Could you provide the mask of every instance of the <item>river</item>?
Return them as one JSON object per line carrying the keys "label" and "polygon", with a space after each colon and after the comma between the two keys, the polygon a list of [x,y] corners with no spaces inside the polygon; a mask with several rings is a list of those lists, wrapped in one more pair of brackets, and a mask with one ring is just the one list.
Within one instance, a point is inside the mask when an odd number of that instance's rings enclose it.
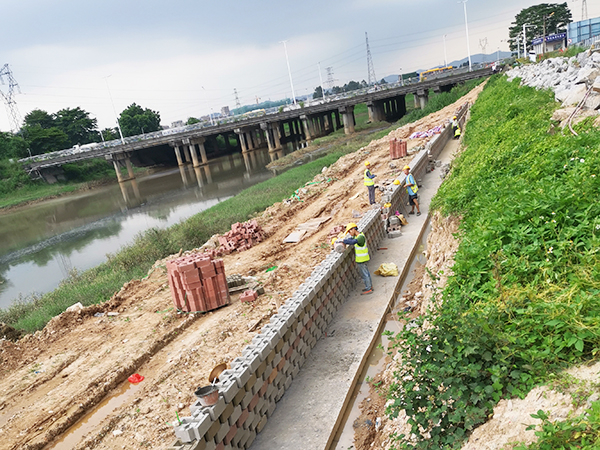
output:
{"label": "river", "polygon": [[120,184],[116,183],[86,191],[46,201],[5,213],[0,214],[0,308],[6,308],[16,299],[28,300],[31,296],[52,291],[74,270],[83,271],[98,265],[106,260],[106,255],[118,252],[123,246],[132,242],[136,235],[150,228],[171,226],[232,196],[252,185],[270,178],[272,174],[264,166],[268,161],[262,154],[256,171],[248,172],[240,154],[211,161],[206,168],[195,168],[190,167],[165,169]]}

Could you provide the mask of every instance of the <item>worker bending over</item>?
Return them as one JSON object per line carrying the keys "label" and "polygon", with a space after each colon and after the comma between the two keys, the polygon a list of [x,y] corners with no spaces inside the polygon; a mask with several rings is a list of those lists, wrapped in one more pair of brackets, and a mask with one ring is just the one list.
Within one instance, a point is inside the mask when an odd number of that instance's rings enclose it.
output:
{"label": "worker bending over", "polygon": [[366,287],[362,290],[361,295],[371,294],[373,291],[371,278],[367,263],[370,259],[366,239],[363,233],[359,233],[356,223],[349,223],[346,228],[347,236],[343,241],[344,244],[349,245],[354,245],[355,255],[355,259],[361,277]]}

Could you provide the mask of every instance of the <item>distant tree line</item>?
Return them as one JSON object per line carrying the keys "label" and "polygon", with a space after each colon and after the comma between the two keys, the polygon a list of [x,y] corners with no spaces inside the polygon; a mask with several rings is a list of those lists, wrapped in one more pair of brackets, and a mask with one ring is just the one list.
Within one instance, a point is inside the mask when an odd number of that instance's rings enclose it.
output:
{"label": "distant tree line", "polygon": [[[85,144],[111,140],[120,138],[118,128],[107,128],[99,130],[97,124],[97,119],[90,117],[90,113],[80,108],[81,107],[61,109],[55,113],[51,113],[38,109],[33,110],[25,116],[22,126],[16,134],[0,132],[0,159],[15,158],[22,158],[30,155],[37,155]],[[119,122],[124,137],[160,130],[160,117],[159,113],[133,103],[120,113]]]}

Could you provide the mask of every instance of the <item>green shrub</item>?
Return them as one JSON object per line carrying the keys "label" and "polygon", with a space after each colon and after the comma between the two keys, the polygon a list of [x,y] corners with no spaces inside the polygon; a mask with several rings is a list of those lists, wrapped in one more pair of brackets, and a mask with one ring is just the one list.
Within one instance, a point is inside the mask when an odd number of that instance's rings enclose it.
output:
{"label": "green shrub", "polygon": [[446,215],[462,216],[460,234],[461,241],[440,307],[397,335],[395,341],[404,362],[388,395],[394,401],[388,411],[393,417],[402,409],[406,409],[416,441],[399,440],[400,447],[421,449],[458,448],[466,435],[477,425],[485,421],[500,398],[524,395],[550,371],[597,357],[600,346],[600,184],[596,172],[600,164],[600,132],[581,124],[579,136],[548,133],[550,118],[556,106],[552,93],[519,86],[518,79],[510,83],[501,77],[493,77],[473,107],[464,140],[465,150],[454,160],[451,174],[438,191],[431,206]]}

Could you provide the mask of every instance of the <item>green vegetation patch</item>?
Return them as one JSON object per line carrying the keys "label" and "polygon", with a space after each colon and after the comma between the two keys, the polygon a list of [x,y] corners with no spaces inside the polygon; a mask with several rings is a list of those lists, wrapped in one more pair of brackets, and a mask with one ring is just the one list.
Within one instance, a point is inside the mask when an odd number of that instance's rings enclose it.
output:
{"label": "green vegetation patch", "polygon": [[288,171],[276,177],[242,191],[241,193],[214,206],[168,229],[153,228],[137,236],[134,242],[116,254],[110,255],[107,262],[82,273],[75,273],[56,290],[42,296],[19,300],[5,310],[0,310],[0,322],[4,322],[19,330],[33,332],[43,328],[48,321],[74,303],[80,302],[86,306],[106,301],[128,281],[144,276],[156,261],[181,250],[187,250],[201,246],[214,234],[228,231],[232,223],[246,221],[259,212],[293,194],[296,189],[312,179],[319,173],[324,165],[330,165],[340,157],[343,153],[332,153],[323,158]]}
{"label": "green vegetation patch", "polygon": [[556,106],[552,93],[519,86],[519,79],[510,83],[503,77],[493,77],[473,107],[464,140],[465,150],[454,160],[452,172],[434,199],[432,207],[447,215],[461,216],[460,243],[453,270],[438,307],[395,336],[395,344],[403,359],[389,394],[392,403],[387,412],[395,418],[402,409],[407,412],[414,439],[398,436],[397,447],[416,449],[458,448],[470,431],[489,417],[495,404],[503,397],[522,397],[549,373],[579,362],[597,358],[600,347],[600,173],[600,132],[585,123],[578,127],[579,136],[553,131],[550,120]]}

